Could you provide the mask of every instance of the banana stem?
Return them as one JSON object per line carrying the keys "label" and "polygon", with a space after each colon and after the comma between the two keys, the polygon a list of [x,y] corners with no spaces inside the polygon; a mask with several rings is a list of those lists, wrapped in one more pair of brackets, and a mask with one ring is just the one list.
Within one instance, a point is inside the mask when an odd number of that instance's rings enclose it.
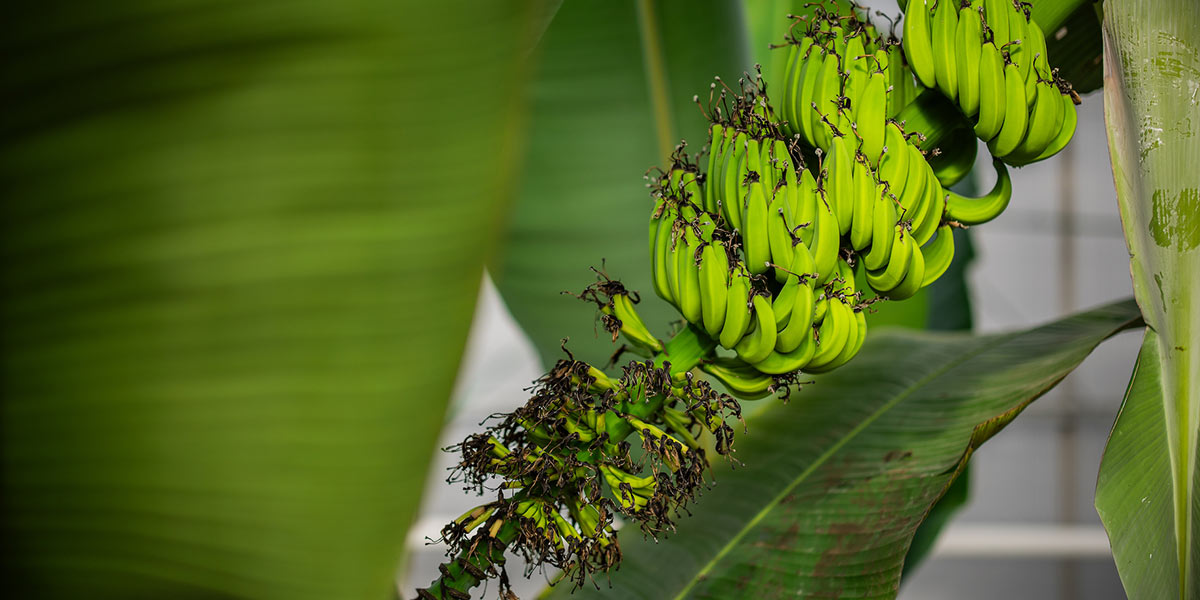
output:
{"label": "banana stem", "polygon": [[903,123],[906,132],[919,132],[925,136],[924,140],[920,141],[919,146],[922,150],[932,149],[958,129],[972,127],[971,123],[963,116],[958,107],[949,100],[937,89],[925,89],[896,116],[896,121]]}
{"label": "banana stem", "polygon": [[474,549],[465,552],[455,559],[441,566],[442,575],[429,588],[418,591],[418,600],[461,600],[470,598],[470,590],[481,583],[487,572],[494,566],[502,566],[505,561],[504,551],[517,536],[519,532],[518,524],[511,520],[498,520],[491,527],[496,530]]}
{"label": "banana stem", "polygon": [[661,366],[669,360],[671,376],[686,373],[697,366],[711,355],[718,343],[693,325],[690,324],[678,332],[665,345],[663,352],[654,357],[654,365]]}

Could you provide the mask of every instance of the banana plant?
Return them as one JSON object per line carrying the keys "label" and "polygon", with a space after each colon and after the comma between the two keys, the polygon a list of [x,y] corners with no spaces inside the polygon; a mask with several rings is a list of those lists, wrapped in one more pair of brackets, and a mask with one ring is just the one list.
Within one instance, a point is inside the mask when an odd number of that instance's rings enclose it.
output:
{"label": "banana plant", "polygon": [[1200,594],[1200,351],[1195,345],[1200,338],[1200,179],[1193,157],[1199,152],[1200,90],[1200,17],[1193,3],[1182,0],[1151,3],[1111,0],[1104,3],[1105,113],[1113,171],[1131,263],[1135,295],[1147,322],[1145,339],[1122,409],[1108,441],[1097,487],[1096,507],[1108,532],[1122,582],[1130,599],[1193,598]]}

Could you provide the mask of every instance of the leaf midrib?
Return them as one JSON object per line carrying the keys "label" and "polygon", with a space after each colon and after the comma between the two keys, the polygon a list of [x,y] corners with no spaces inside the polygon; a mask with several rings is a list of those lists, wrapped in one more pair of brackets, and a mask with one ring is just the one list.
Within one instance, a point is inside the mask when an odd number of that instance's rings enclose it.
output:
{"label": "leaf midrib", "polygon": [[931,381],[940,377],[985,352],[1015,339],[1020,334],[1010,334],[997,337],[995,343],[983,343],[975,350],[954,358],[941,368],[931,372],[906,388],[893,399],[882,405],[867,418],[841,438],[826,451],[819,456],[787,486],[779,493],[739,530],[703,568],[695,574],[684,588],[673,599],[682,600],[692,588],[720,562],[738,543],[751,530],[776,506],[799,485],[850,441],[891,409]]}
{"label": "leaf midrib", "polygon": [[670,156],[674,146],[675,134],[674,119],[671,107],[670,96],[662,39],[662,32],[657,19],[653,0],[639,0],[637,4],[638,8],[638,25],[644,66],[655,128],[658,153],[661,160],[665,160]]}

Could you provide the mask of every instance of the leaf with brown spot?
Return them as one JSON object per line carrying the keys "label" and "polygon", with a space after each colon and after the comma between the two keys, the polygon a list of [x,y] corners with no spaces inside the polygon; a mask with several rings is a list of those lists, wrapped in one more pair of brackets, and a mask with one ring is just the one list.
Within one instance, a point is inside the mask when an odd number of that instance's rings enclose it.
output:
{"label": "leaf with brown spot", "polygon": [[[635,530],[623,534],[624,563],[612,577],[613,589],[582,589],[570,597],[663,600],[689,598],[893,598],[898,590],[903,564],[915,531],[962,470],[974,449],[1070,372],[1104,339],[1142,322],[1135,303],[1126,300],[1023,332],[983,336],[892,331],[869,340],[857,359],[797,393],[789,404],[772,405],[749,421],[749,432],[738,443],[737,457],[745,466],[716,472],[716,486],[695,504],[692,518],[681,521],[678,533],[656,544],[639,538]],[[569,585],[550,593],[550,598],[568,598]]]}

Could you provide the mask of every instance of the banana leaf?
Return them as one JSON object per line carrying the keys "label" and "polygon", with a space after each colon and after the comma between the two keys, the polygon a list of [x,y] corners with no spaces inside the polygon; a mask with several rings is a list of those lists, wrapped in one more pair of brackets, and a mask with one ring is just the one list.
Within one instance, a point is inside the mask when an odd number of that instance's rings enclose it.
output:
{"label": "banana leaf", "polygon": [[488,265],[506,304],[548,365],[558,358],[563,337],[576,358],[603,365],[616,348],[595,323],[596,307],[563,295],[564,291],[577,292],[597,279],[588,267],[600,268],[649,300],[639,305],[639,313],[654,332],[666,336],[669,322],[681,318],[671,307],[653,297],[650,275],[647,223],[653,206],[643,176],[651,166],[664,166],[674,146],[685,138],[688,152],[695,154],[707,145],[707,124],[692,95],[707,97],[715,74],[732,86],[750,64],[740,3],[727,0],[667,3],[584,0],[563,3],[535,51],[540,62],[531,89],[530,135],[515,206],[500,249]]}
{"label": "banana leaf", "polygon": [[1104,6],[1105,79],[1104,94],[1110,153],[1126,241],[1129,247],[1135,296],[1153,335],[1147,335],[1134,378],[1106,449],[1096,495],[1096,507],[1107,530],[1124,588],[1132,600],[1200,597],[1200,403],[1200,229],[1200,173],[1195,164],[1200,152],[1200,34],[1200,14],[1192,0],[1170,0],[1148,3],[1132,0],[1109,0]]}
{"label": "banana leaf", "polygon": [[0,113],[0,373],[3,498],[0,514],[5,590],[19,598],[215,598],[270,599],[389,598],[468,329],[486,250],[505,203],[527,52],[537,10],[526,2],[395,3],[376,0],[266,2],[112,0],[94,3],[19,3],[6,5],[0,23],[0,85],[6,106]]}
{"label": "banana leaf", "polygon": [[623,566],[606,581],[571,592],[570,586],[559,586],[548,597],[556,599],[613,598],[659,600],[690,598],[893,598],[898,590],[903,563],[914,533],[936,500],[947,492],[972,452],[1075,368],[1099,343],[1121,330],[1141,325],[1138,307],[1126,300],[1022,332],[987,336],[894,330],[873,337],[853,361],[793,395],[789,404],[772,406],[748,423],[748,433],[738,439],[735,456],[741,464],[736,469],[716,468],[714,487],[698,500],[675,534],[657,542],[642,538],[635,529],[622,532]]}

